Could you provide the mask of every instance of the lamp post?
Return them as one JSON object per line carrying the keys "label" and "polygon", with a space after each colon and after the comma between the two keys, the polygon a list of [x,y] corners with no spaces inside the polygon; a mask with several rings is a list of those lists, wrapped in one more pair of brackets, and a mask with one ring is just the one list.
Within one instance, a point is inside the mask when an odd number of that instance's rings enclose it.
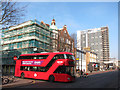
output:
{"label": "lamp post", "polygon": [[81,72],[82,70],[82,46],[81,48]]}
{"label": "lamp post", "polygon": [[81,75],[82,73],[82,34],[81,36]]}

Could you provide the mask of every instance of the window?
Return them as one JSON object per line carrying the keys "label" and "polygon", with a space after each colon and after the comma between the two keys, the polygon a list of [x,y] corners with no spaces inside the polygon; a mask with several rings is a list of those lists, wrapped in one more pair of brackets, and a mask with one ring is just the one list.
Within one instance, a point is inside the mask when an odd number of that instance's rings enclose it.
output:
{"label": "window", "polygon": [[10,37],[9,40],[12,40],[12,37]]}
{"label": "window", "polygon": [[19,59],[45,59],[49,56],[47,55],[40,55],[36,56],[20,56]]}
{"label": "window", "polygon": [[43,39],[45,39],[45,36],[42,36]]}
{"label": "window", "polygon": [[22,46],[22,42],[18,42],[17,44],[17,48],[21,48]]}
{"label": "window", "polygon": [[66,59],[70,59],[75,60],[74,56],[69,54],[66,54],[67,58],[66,56]]}
{"label": "window", "polygon": [[55,71],[54,73],[64,73],[74,76],[74,67],[68,66],[59,66]]}
{"label": "window", "polygon": [[37,71],[37,67],[33,67],[31,71]]}
{"label": "window", "polygon": [[36,40],[34,40],[34,45],[35,47],[39,47],[38,41]]}
{"label": "window", "polygon": [[9,44],[9,49],[13,49],[14,48],[14,44]]}
{"label": "window", "polygon": [[65,59],[64,56],[64,54],[57,54],[59,55],[55,55],[52,59],[47,65],[47,66],[45,67],[50,68],[50,65],[51,67],[53,63],[58,59]]}
{"label": "window", "polygon": [[30,33],[29,32],[29,36],[34,36],[34,32]]}
{"label": "window", "polygon": [[22,47],[27,47],[27,42],[25,41],[23,42],[22,43]]}
{"label": "window", "polygon": [[30,40],[29,43],[29,47],[33,47],[35,44],[35,40]]}
{"label": "window", "polygon": [[21,35],[17,37],[19,38],[18,39],[22,38],[22,35]]}
{"label": "window", "polygon": [[38,67],[37,71],[44,72],[48,71],[49,68],[47,67]]}
{"label": "window", "polygon": [[33,71],[42,72],[46,72],[48,69],[46,67],[42,67],[30,66],[22,66],[21,65],[20,70],[25,71]]}
{"label": "window", "polygon": [[37,33],[35,33],[35,36],[39,37],[39,34]]}
{"label": "window", "polygon": [[41,55],[36,57],[38,58],[36,59],[45,59],[49,56],[47,55]]}
{"label": "window", "polygon": [[59,66],[55,71],[54,73],[66,73],[66,69],[65,66]]}
{"label": "window", "polygon": [[57,54],[59,55],[56,55],[52,58],[56,60],[59,59],[65,59],[64,56],[64,54]]}

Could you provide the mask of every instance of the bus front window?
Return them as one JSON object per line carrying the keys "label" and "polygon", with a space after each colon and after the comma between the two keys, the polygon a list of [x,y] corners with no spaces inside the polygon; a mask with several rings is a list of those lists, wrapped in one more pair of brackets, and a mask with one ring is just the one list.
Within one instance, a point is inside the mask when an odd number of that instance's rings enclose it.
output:
{"label": "bus front window", "polygon": [[69,66],[67,67],[66,68],[66,73],[72,75],[70,76],[74,76],[74,67]]}
{"label": "bus front window", "polygon": [[55,71],[54,73],[63,73],[68,74],[72,76],[76,76],[74,74],[74,67],[72,66],[59,66]]}
{"label": "bus front window", "polygon": [[65,54],[65,58],[68,59],[75,60],[74,56],[69,54]]}

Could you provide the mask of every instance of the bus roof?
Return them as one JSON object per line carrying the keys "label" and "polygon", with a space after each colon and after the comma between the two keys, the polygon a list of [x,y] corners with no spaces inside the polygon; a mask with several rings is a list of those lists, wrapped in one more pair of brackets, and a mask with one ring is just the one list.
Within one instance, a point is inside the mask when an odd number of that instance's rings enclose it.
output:
{"label": "bus roof", "polygon": [[72,53],[68,52],[45,52],[43,53],[38,53],[26,54],[22,54],[19,56],[28,56],[39,55],[43,55],[56,54],[69,54],[74,55]]}

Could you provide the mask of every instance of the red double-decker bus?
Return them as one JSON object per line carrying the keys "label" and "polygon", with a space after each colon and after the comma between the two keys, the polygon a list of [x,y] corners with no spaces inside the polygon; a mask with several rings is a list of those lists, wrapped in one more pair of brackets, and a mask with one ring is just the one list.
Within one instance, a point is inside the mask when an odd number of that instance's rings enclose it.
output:
{"label": "red double-decker bus", "polygon": [[32,78],[37,79],[48,80],[52,82],[54,81],[67,82],[74,81],[75,79],[75,70],[74,65],[75,67],[74,60],[75,60],[73,55],[71,54],[73,53],[65,52],[52,52],[50,53],[40,53],[28,54],[24,54],[20,55],[18,59],[15,57],[14,56],[14,60],[16,60],[15,72],[15,76],[17,77],[26,78]]}

